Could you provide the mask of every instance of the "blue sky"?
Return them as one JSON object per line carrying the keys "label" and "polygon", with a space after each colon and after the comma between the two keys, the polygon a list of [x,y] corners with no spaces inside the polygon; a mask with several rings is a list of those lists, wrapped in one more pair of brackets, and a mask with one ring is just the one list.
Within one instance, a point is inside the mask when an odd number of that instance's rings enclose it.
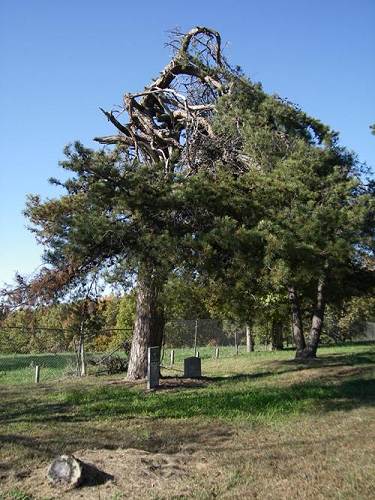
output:
{"label": "blue sky", "polygon": [[185,30],[197,25],[206,25],[219,30],[227,43],[226,55],[233,64],[239,64],[252,79],[263,83],[265,90],[288,98],[341,133],[341,142],[358,153],[360,159],[375,166],[375,137],[369,134],[369,124],[375,121],[375,0],[239,0],[230,2],[218,0],[178,2],[174,1],[78,0],[2,0],[0,6],[0,59],[1,65],[0,88],[0,225],[0,283],[11,282],[15,271],[30,273],[40,264],[41,249],[26,228],[26,222],[22,214],[27,193],[39,193],[44,197],[58,194],[57,190],[48,184],[47,178],[62,176],[58,165],[64,145],[79,138],[87,146],[93,146],[92,137],[113,132],[98,106],[108,109],[120,102],[124,92],[142,89],[168,61],[170,51],[164,47],[168,30],[178,26]]}

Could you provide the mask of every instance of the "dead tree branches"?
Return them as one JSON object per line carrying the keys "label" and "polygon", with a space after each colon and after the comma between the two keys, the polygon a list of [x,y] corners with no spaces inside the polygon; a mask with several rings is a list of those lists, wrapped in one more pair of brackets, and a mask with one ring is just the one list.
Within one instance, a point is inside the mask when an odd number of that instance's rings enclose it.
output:
{"label": "dead tree branches", "polygon": [[[141,92],[124,94],[123,104],[120,110],[102,111],[118,131],[117,135],[94,138],[100,144],[115,144],[124,146],[133,157],[143,162],[163,162],[167,172],[171,167],[171,158],[190,171],[196,170],[203,145],[206,141],[214,141],[214,134],[210,123],[218,97],[230,91],[233,73],[222,55],[221,38],[219,33],[206,27],[195,27],[185,34],[174,33],[175,39],[170,42],[175,54],[156,79]],[[128,121],[125,125],[119,121],[119,114],[127,113]]]}

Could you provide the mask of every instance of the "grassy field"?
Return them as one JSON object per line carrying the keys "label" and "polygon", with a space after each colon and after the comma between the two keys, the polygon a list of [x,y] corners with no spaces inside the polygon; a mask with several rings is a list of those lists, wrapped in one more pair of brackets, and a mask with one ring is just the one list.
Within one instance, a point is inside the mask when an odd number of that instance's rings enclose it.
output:
{"label": "grassy field", "polygon": [[[322,348],[316,361],[305,364],[292,362],[292,352],[260,352],[212,359],[212,355],[201,353],[203,377],[200,381],[183,381],[179,378],[183,353],[177,355],[176,370],[165,370],[160,390],[147,392],[143,383],[131,384],[123,381],[123,377],[88,377],[84,379],[43,383],[39,385],[0,384],[0,442],[0,499],[57,498],[117,499],[126,498],[256,498],[260,499],[309,498],[366,499],[374,497],[375,485],[375,346],[353,346]],[[54,456],[67,452],[93,464],[114,478],[90,483],[75,492],[55,491],[45,483],[45,467]]]}

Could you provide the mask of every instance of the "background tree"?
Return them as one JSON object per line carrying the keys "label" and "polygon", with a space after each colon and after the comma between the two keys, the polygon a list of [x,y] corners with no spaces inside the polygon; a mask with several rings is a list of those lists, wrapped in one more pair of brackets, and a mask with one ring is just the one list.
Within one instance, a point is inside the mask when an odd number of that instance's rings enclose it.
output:
{"label": "background tree", "polygon": [[[242,78],[237,80],[230,95],[222,97],[219,101],[213,127],[223,142],[235,142],[249,161],[248,168],[240,172],[238,168],[226,169],[226,190],[233,189],[230,198],[217,196],[215,206],[212,206],[212,217],[216,219],[216,226],[202,238],[209,250],[203,247],[201,253],[207,257],[205,261],[206,268],[213,256],[221,255],[220,261],[227,264],[219,268],[229,277],[233,273],[235,283],[245,282],[247,269],[255,286],[249,289],[254,294],[261,289],[263,295],[284,293],[288,295],[292,310],[294,338],[298,357],[315,357],[322,329],[326,304],[340,301],[344,297],[364,293],[365,289],[372,286],[374,273],[366,267],[366,259],[374,252],[374,201],[371,183],[366,184],[363,173],[354,155],[339,146],[337,134],[317,120],[308,116],[297,107],[275,96],[266,95],[259,85],[254,85]],[[303,318],[306,314],[311,318],[310,334],[306,341],[303,329]],[[214,264],[210,269],[217,275]],[[214,179],[216,191],[220,189]],[[241,235],[247,235],[247,239],[241,239]],[[260,249],[255,260],[256,249]]]}

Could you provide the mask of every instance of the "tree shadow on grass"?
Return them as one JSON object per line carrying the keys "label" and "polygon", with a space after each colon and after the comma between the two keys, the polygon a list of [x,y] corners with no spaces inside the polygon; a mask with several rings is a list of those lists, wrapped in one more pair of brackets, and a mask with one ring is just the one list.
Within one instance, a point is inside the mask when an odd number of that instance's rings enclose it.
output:
{"label": "tree shadow on grass", "polygon": [[[266,366],[274,368],[251,374],[241,374],[225,377],[205,377],[198,381],[193,381],[186,387],[179,387],[179,379],[166,379],[167,389],[153,392],[145,392],[137,387],[130,387],[126,385],[112,385],[80,387],[65,386],[61,392],[39,388],[33,388],[25,395],[24,388],[4,391],[0,408],[0,424],[35,424],[72,423],[120,419],[156,419],[165,418],[178,419],[200,417],[228,419],[234,418],[266,422],[292,414],[349,410],[363,406],[373,406],[375,402],[375,380],[370,378],[374,372],[375,352],[368,351],[360,353],[325,356],[308,364],[292,361],[273,361]],[[319,369],[317,373],[318,377],[289,385],[269,384],[265,385],[254,383],[260,380],[290,372]],[[339,367],[346,367],[340,371],[334,370]],[[328,373],[325,369],[335,367]]]}
{"label": "tree shadow on grass", "polygon": [[207,449],[218,449],[233,437],[234,431],[229,426],[223,423],[207,422],[200,422],[193,425],[183,425],[178,421],[169,421],[167,425],[160,425],[160,421],[146,419],[137,421],[136,426],[130,426],[128,421],[119,422],[115,431],[104,422],[100,426],[87,422],[77,430],[77,425],[68,426],[57,424],[52,432],[40,431],[31,436],[25,432],[0,435],[0,447],[8,457],[6,463],[0,464],[0,478],[7,478],[10,474],[20,478],[24,475],[28,476],[31,470],[30,461],[38,467],[45,465],[60,454],[75,454],[79,457],[83,450],[100,450],[137,449],[153,453],[178,454],[183,449],[185,454],[191,454],[203,447]]}
{"label": "tree shadow on grass", "polygon": [[299,365],[307,367],[321,366],[344,365],[358,365],[375,363],[375,349],[363,352],[339,353],[334,353],[327,355],[318,356],[317,358],[309,360],[301,360],[295,359],[279,361],[280,364],[292,364]]}
{"label": "tree shadow on grass", "polygon": [[[325,369],[328,369],[344,367],[348,369],[351,367],[356,367],[358,374],[365,370],[366,372],[364,365],[375,365],[375,350],[369,350],[369,351],[358,353],[337,353],[326,355],[313,359],[302,360],[298,359],[280,360],[273,360],[266,364],[267,367],[271,369],[271,373],[275,375],[306,370],[318,370],[321,372],[321,376],[325,377]],[[347,375],[350,375],[349,370]]]}
{"label": "tree shadow on grass", "polygon": [[157,419],[164,418],[179,419],[199,417],[230,419],[235,418],[266,422],[292,414],[336,411],[375,405],[375,380],[366,378],[372,369],[362,370],[362,376],[353,379],[329,382],[320,379],[294,384],[290,386],[251,385],[251,379],[242,383],[237,388],[237,383],[219,384],[213,382],[204,387],[188,389],[184,391],[145,392],[130,390],[125,387],[108,387],[85,391],[81,389],[66,391],[61,402],[46,402],[31,406],[25,404],[14,407],[0,416],[2,423],[18,423],[22,422],[37,423],[100,421],[102,419],[125,419],[148,418]]}
{"label": "tree shadow on grass", "polygon": [[[334,368],[359,366],[353,374],[359,374],[360,375],[372,370],[372,368],[366,369],[363,365],[375,365],[375,349],[360,353],[335,353],[331,355],[323,355],[317,358],[308,360],[291,359],[285,360],[274,360],[266,361],[264,366],[269,368],[263,371],[252,373],[243,373],[232,375],[222,376],[202,377],[203,380],[209,381],[215,383],[224,383],[256,380],[268,377],[308,370],[312,371],[317,370],[321,370],[321,377],[325,377],[324,368]],[[349,369],[348,371],[344,374],[350,375]]]}
{"label": "tree shadow on grass", "polygon": [[[52,406],[45,404],[33,409],[14,411],[7,422],[8,431],[0,436],[0,449],[12,449],[12,467],[23,469],[25,459],[50,459],[59,454],[72,453],[80,449],[102,449],[135,448],[155,452],[178,453],[182,446],[192,453],[202,447],[211,447],[218,451],[232,435],[231,422],[233,418],[256,423],[277,422],[278,418],[301,414],[322,414],[337,411],[348,411],[362,407],[373,407],[375,403],[375,380],[362,378],[341,381],[338,385],[319,382],[298,384],[288,387],[245,387],[238,391],[232,387],[228,392],[210,387],[211,391],[197,390],[188,390],[181,392],[148,393],[131,391],[131,396],[126,394],[126,389],[117,388],[115,392],[106,390],[98,390],[90,396],[86,394],[85,402],[80,403],[80,395],[74,395],[75,407],[66,421],[51,413],[68,411],[64,404]],[[31,421],[35,427],[26,426],[25,430],[12,432],[10,422],[17,424]],[[6,475],[10,469],[7,463],[1,472]],[[195,417],[189,424],[180,421]],[[164,426],[159,422],[162,418],[168,419]],[[110,423],[111,418],[115,421],[115,426]],[[49,424],[41,427],[40,422]]]}
{"label": "tree shadow on grass", "polygon": [[[350,411],[357,408],[371,408],[375,406],[375,381],[372,377],[375,352],[326,356],[308,365],[289,361],[271,362],[267,367],[278,363],[282,371],[268,370],[252,374],[240,374],[230,377],[204,378],[198,387],[188,387],[182,390],[148,392],[124,385],[112,385],[80,387],[65,387],[58,393],[47,388],[33,388],[28,400],[23,388],[12,391],[10,400],[3,399],[0,423],[6,425],[7,430],[0,438],[0,448],[14,447],[21,451],[12,461],[14,467],[23,467],[23,457],[51,458],[64,452],[70,453],[81,448],[102,448],[111,449],[132,447],[156,452],[162,450],[169,453],[175,453],[183,446],[203,445],[220,447],[231,435],[230,424],[233,419],[257,424],[272,422],[299,414],[321,414],[338,411]],[[320,370],[320,378],[310,379],[290,385],[264,384],[254,383],[275,375],[298,370]],[[0,468],[0,476],[9,470],[9,463]],[[324,369],[334,367],[328,378]],[[181,424],[182,420],[192,418],[191,424]],[[159,419],[167,419],[168,424],[162,426]],[[338,372],[337,367],[346,367]],[[8,397],[5,390],[3,396]]]}
{"label": "tree shadow on grass", "polygon": [[192,388],[201,388],[206,387],[211,384],[217,384],[221,382],[229,382],[250,381],[274,375],[276,373],[271,371],[267,371],[259,372],[248,374],[248,373],[224,376],[204,376],[194,379],[187,379],[183,377],[167,376],[162,376],[160,385],[157,389],[158,391],[162,390]]}

